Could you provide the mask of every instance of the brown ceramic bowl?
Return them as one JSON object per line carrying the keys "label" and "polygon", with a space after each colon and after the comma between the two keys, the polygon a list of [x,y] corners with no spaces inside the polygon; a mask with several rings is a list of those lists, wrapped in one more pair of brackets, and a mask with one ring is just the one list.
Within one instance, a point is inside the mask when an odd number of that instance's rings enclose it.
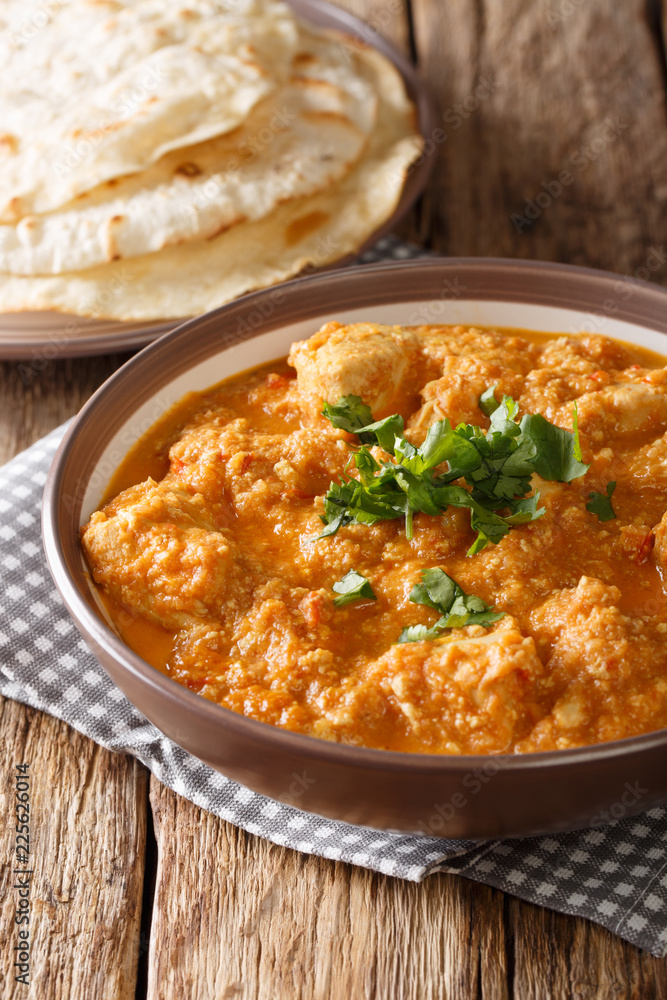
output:
{"label": "brown ceramic bowl", "polygon": [[667,730],[621,741],[574,750],[488,758],[403,754],[330,743],[278,729],[229,711],[198,696],[151,667],[123,643],[103,617],[91,591],[79,544],[79,529],[99,503],[111,476],[132,444],[169,407],[189,390],[201,390],[245,368],[285,355],[292,340],[307,336],[329,319],[411,324],[433,322],[510,326],[554,332],[597,331],[667,353],[667,291],[647,283],[587,269],[513,260],[435,259],[351,269],[304,278],[251,295],[180,327],[137,355],[105,383],[86,404],[66,434],[52,466],[45,489],[43,523],[46,553],[54,579],[81,633],[117,685],[145,716],[179,745],[214,768],[257,791],[277,799],[285,794],[296,774],[309,778],[298,803],[303,809],[329,817],[383,829],[436,832],[454,838],[479,838],[534,834],[601,823],[606,812],[615,817],[646,809],[667,799]]}

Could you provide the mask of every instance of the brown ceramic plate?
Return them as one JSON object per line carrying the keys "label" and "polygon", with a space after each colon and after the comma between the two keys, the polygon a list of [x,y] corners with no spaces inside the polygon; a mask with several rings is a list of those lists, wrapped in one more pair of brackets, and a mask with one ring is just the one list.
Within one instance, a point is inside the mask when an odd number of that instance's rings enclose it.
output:
{"label": "brown ceramic plate", "polygon": [[[99,503],[111,476],[133,443],[169,407],[188,391],[203,389],[236,372],[286,354],[291,341],[308,336],[329,319],[407,324],[434,322],[510,326],[554,332],[596,331],[667,353],[667,291],[653,285],[587,269],[523,261],[472,259],[438,259],[346,269],[308,277],[250,295],[186,324],[145,349],[108,380],[87,403],[67,433],[50,470],[44,496],[43,529],[48,562],[57,585],[81,633],[117,685],[149,720],[186,750],[228,776],[270,797],[281,798],[297,773],[312,778],[299,801],[303,809],[348,822],[405,831],[432,829],[434,816],[443,835],[462,839],[534,834],[591,825],[609,808],[638,811],[667,800],[667,729],[631,739],[574,750],[488,758],[405,754],[335,744],[287,732],[239,715],[199,697],[150,666],[124,644],[103,617],[90,587],[79,544],[79,529]],[[627,785],[643,790],[630,808]]]}
{"label": "brown ceramic plate", "polygon": [[[0,314],[0,359],[33,361],[40,365],[54,359],[104,354],[141,347],[181,324],[184,320],[158,320],[138,323],[98,320],[48,310]],[[338,30],[381,52],[401,73],[408,93],[416,107],[419,130],[424,137],[431,136],[437,124],[435,105],[428,89],[410,62],[406,59],[370,25],[365,24],[354,16],[322,0],[286,0],[301,19],[318,27]],[[421,157],[410,171],[397,208],[382,227],[373,233],[357,252],[363,252],[392,230],[408,211],[425,188],[434,163],[434,156]],[[346,257],[330,266],[336,268],[349,264],[352,258]]]}

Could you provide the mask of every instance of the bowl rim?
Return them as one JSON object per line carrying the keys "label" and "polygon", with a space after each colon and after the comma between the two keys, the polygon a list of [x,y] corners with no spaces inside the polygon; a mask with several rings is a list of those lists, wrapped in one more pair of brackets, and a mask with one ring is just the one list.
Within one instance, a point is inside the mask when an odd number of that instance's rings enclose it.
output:
{"label": "bowl rim", "polygon": [[[335,742],[283,729],[242,715],[199,696],[146,662],[119,638],[86,601],[68,565],[58,527],[60,499],[70,453],[86,421],[100,418],[109,396],[117,392],[129,375],[151,368],[165,351],[189,339],[196,328],[225,319],[225,315],[268,299],[275,287],[256,291],[184,323],[152,343],[126,362],[98,388],[71,422],[55,454],[46,478],[42,507],[42,536],[48,567],[67,608],[79,630],[111,656],[121,668],[150,689],[158,691],[172,703],[192,711],[194,715],[263,744],[269,751],[274,743],[283,750],[344,767],[358,766],[371,771],[394,771],[433,776],[463,774],[479,769],[489,760],[502,761],[502,771],[534,772],[557,767],[573,768],[584,762],[593,763],[615,757],[629,757],[667,746],[667,728],[619,740],[568,749],[504,754],[428,754],[385,750]],[[279,287],[297,295],[324,285],[338,286],[357,279],[421,270],[438,273],[468,268],[482,273],[496,271],[501,280],[507,273],[557,276],[592,282],[603,291],[607,283],[631,280],[642,303],[620,307],[614,317],[667,334],[667,288],[649,282],[601,270],[574,265],[509,258],[441,258],[433,257],[380,263],[312,274],[294,279]],[[206,356],[220,355],[235,343],[283,327],[288,321],[281,321],[266,329],[260,326],[244,336],[220,334],[219,344]],[[532,304],[553,305],[547,294],[542,301],[539,294],[529,297]],[[489,294],[474,297],[494,300],[497,289],[492,284]],[[200,359],[190,360],[189,369]],[[636,307],[644,303],[646,312]],[[511,294],[506,301],[516,301]],[[403,296],[395,301],[409,301]]]}

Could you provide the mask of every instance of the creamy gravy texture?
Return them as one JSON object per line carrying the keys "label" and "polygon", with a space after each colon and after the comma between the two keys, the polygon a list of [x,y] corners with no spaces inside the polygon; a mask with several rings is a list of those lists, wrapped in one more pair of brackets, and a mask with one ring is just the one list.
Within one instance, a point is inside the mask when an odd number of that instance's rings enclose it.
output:
{"label": "creamy gravy texture", "polygon": [[[187,396],[136,445],[111,483],[108,502],[81,531],[84,550],[106,606],[123,639],[151,664],[201,696],[263,722],[334,741],[410,752],[487,754],[568,748],[647,732],[667,725],[667,607],[663,571],[667,552],[667,370],[658,356],[599,336],[555,336],[460,327],[403,328],[331,323],[291,350],[290,358],[234,377],[202,394]],[[334,536],[321,538],[325,494],[342,475],[359,477],[350,459],[360,440],[321,415],[322,403],[355,394],[369,405],[376,420],[398,412],[405,420],[405,436],[415,447],[423,444],[429,427],[442,419],[490,428],[479,398],[492,386],[518,403],[519,415],[540,413],[558,427],[572,431],[575,400],[586,474],[566,483],[531,477],[546,513],[529,523],[515,525],[498,541],[469,556],[475,537],[468,510],[450,506],[441,514],[414,513],[412,539],[406,537],[405,518],[343,525]],[[445,628],[431,641],[396,642],[407,625],[435,625],[440,612],[408,599],[423,570],[442,568],[469,595],[477,596],[505,616],[492,624]],[[353,569],[367,579],[374,596],[336,607],[333,586]],[[613,481],[613,517],[604,521],[587,508],[591,491],[604,495]],[[379,461],[392,459],[377,446],[371,451]]]}

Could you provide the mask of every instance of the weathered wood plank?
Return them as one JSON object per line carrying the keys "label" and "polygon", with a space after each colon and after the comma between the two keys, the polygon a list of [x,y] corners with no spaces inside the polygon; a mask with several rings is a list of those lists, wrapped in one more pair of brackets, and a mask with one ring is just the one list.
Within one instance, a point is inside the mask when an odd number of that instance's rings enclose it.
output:
{"label": "weathered wood plank", "polygon": [[50,361],[37,352],[22,363],[0,362],[0,465],[76,413],[93,392],[129,355],[113,355],[97,358]]}
{"label": "weathered wood plank", "polygon": [[[61,1000],[78,997],[123,1000],[135,995],[147,814],[146,771],[131,758],[109,753],[54,718],[8,700],[0,700],[0,760],[3,766],[1,845],[0,939],[3,943],[0,976],[3,996]],[[118,365],[118,357],[55,362],[36,354],[27,364],[0,364],[0,463],[75,413],[92,392]],[[31,842],[33,849],[30,936],[32,954],[30,988],[14,981],[13,949],[19,942],[15,916],[18,894],[13,888],[11,862],[15,846],[13,770],[16,763],[28,763],[31,777]]]}
{"label": "weathered wood plank", "polygon": [[561,260],[631,273],[648,264],[661,281],[667,274],[667,262],[662,252],[667,220],[667,123],[662,69],[656,41],[649,28],[644,0],[611,5],[605,0],[503,0],[446,0],[411,0],[420,66],[436,91],[441,105],[442,133],[434,136],[438,162],[424,217],[424,232],[433,246],[449,254],[496,255]]}
{"label": "weathered wood plank", "polygon": [[[35,1000],[67,1000],[92,997],[96,1000],[129,1000],[135,996],[146,832],[146,770],[131,757],[107,752],[60,721],[11,701],[0,699],[0,757],[3,761],[1,847],[0,923],[2,996],[8,1000],[28,997]],[[30,777],[30,864],[16,867],[33,869],[30,888],[29,988],[14,979],[14,947],[21,944],[15,922],[19,897],[15,884],[15,804],[14,765],[27,764]]]}
{"label": "weathered wood plank", "polygon": [[667,963],[633,947],[603,928],[584,920],[572,918],[508,897],[507,920],[514,943],[514,999],[519,1000],[543,1000],[547,997],[575,997],[580,1000],[657,1000],[667,995]]}
{"label": "weathered wood plank", "polygon": [[275,1000],[281,998],[312,1000],[435,1000],[446,997],[507,997],[502,894],[455,877],[435,876],[422,886],[387,877],[358,868],[303,855],[248,835],[188,803],[152,779],[151,788],[159,861],[151,934],[148,1000],[169,1000],[195,995],[200,1000]]}

